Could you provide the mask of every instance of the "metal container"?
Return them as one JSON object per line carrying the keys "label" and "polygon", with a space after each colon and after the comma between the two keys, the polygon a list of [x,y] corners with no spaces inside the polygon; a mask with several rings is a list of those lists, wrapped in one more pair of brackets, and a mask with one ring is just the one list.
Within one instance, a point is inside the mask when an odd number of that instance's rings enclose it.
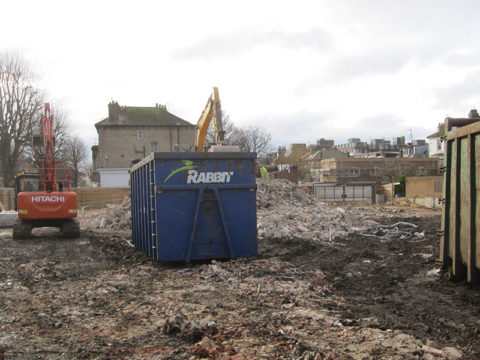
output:
{"label": "metal container", "polygon": [[[454,280],[461,280],[465,279],[469,282],[478,282],[480,278],[480,136],[480,119],[447,119],[445,126],[447,131],[445,147],[443,193],[442,226],[440,232],[441,239],[440,250],[440,258],[444,266]],[[460,127],[452,130],[456,126]]]}
{"label": "metal container", "polygon": [[257,255],[255,153],[225,152],[219,153],[152,153],[131,169],[132,222],[133,242],[137,248],[159,261],[182,261],[229,258]]}

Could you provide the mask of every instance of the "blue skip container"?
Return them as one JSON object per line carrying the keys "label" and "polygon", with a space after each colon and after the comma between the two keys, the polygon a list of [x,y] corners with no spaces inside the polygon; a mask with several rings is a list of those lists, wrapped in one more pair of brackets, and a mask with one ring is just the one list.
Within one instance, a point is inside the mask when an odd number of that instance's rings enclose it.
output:
{"label": "blue skip container", "polygon": [[152,153],[132,168],[130,174],[133,243],[136,247],[150,256],[161,261],[184,261],[210,259],[223,259],[257,255],[256,194],[255,165],[256,153],[224,152],[203,153]]}

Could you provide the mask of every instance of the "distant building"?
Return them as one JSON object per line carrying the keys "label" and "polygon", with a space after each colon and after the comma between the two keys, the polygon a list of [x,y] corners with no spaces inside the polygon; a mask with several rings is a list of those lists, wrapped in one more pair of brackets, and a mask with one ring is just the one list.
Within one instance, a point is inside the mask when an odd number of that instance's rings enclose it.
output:
{"label": "distant building", "polygon": [[297,143],[293,144],[290,144],[289,150],[284,152],[283,155],[283,162],[286,163],[291,163],[289,164],[297,163],[300,158],[309,151],[306,144],[304,143]]}
{"label": "distant building", "polygon": [[[438,124],[437,132],[427,136],[428,148],[428,152],[430,157],[443,158],[445,151],[443,137],[447,135],[447,132],[451,130],[452,123],[456,123],[457,125],[462,124],[461,126],[469,124],[473,122],[480,121],[480,116],[475,108],[468,112],[468,117],[464,118],[453,118],[449,117],[445,118],[445,122],[442,124]],[[447,124],[449,128],[447,130]],[[456,127],[455,125],[452,127]]]}
{"label": "distant building", "polygon": [[362,141],[358,138],[351,138],[349,139],[348,139],[346,144],[344,144],[336,145],[335,148],[340,151],[345,153],[353,157],[358,157],[369,152],[369,148],[366,142],[360,142]]}
{"label": "distant building", "polygon": [[415,140],[411,143],[407,144],[405,142],[405,136],[394,137],[392,141],[383,139],[371,139],[370,143],[363,142],[358,138],[350,138],[346,144],[335,145],[335,148],[350,155],[351,157],[360,158],[391,157],[428,157],[428,147],[425,140],[421,139]]}
{"label": "distant building", "polygon": [[298,143],[296,144],[290,144],[290,148],[289,150],[290,154],[294,154],[295,155],[299,154],[303,154],[308,151],[307,148],[306,144],[302,143]]}
{"label": "distant building", "polygon": [[166,106],[160,105],[153,107],[141,107],[121,106],[116,102],[108,103],[109,117],[95,124],[99,138],[98,145],[92,147],[93,170],[97,181],[102,186],[128,186],[128,171],[132,164],[142,159],[151,152],[193,151],[194,143],[195,126],[167,111]]}
{"label": "distant building", "polygon": [[441,138],[445,135],[444,124],[442,123],[438,124],[438,128],[436,132],[428,136],[427,135],[428,152],[428,156],[431,158],[438,158],[443,159],[444,153],[444,143]]}
{"label": "distant building", "polygon": [[399,148],[405,145],[405,137],[403,136],[399,137],[394,137],[392,141],[392,146],[395,148]]}
{"label": "distant building", "polygon": [[426,140],[422,139],[414,139],[416,140],[412,140],[412,145],[417,146],[422,146],[426,145]]}
{"label": "distant building", "polygon": [[450,129],[446,129],[446,124],[451,125],[452,122],[459,122],[465,125],[476,121],[480,121],[480,115],[476,109],[470,109],[469,113],[467,118],[456,118],[446,117],[444,124],[439,124],[436,132],[428,136],[427,139],[429,150],[428,150],[430,158],[431,157],[443,158],[445,150],[444,145],[443,138],[447,133]]}
{"label": "distant building", "polygon": [[320,150],[312,151],[302,156],[301,162],[309,171],[304,173],[304,180],[316,182],[320,181],[321,177],[320,173],[322,160],[330,159],[335,158],[348,158],[349,155],[336,149],[332,149],[328,150]]}
{"label": "distant building", "polygon": [[428,150],[428,145],[424,139],[415,139],[417,140],[412,140],[412,143],[406,144],[406,145],[402,147],[402,156],[405,157],[419,158],[420,157],[429,157]]}
{"label": "distant building", "polygon": [[393,158],[383,157],[381,158],[338,158],[322,160],[320,172],[322,182],[345,184],[364,183],[372,183],[381,184],[395,182],[401,176],[438,176],[440,163],[437,159],[419,158]]}
{"label": "distant building", "polygon": [[380,150],[384,149],[385,145],[385,140],[383,139],[372,139],[370,143],[370,149],[373,150]]}
{"label": "distant building", "polygon": [[334,140],[329,140],[322,138],[317,140],[315,147],[316,150],[328,150],[333,148],[334,146]]}

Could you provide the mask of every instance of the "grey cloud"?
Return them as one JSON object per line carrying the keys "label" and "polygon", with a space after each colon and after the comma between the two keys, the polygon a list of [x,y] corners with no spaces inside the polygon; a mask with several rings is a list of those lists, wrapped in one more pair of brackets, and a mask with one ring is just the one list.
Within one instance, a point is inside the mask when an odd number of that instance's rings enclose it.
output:
{"label": "grey cloud", "polygon": [[310,113],[302,111],[297,113],[276,116],[272,115],[251,118],[247,121],[251,124],[259,125],[263,127],[272,134],[272,143],[280,145],[289,145],[285,142],[291,143],[300,142],[313,142],[319,138],[328,136],[328,123],[334,114],[324,112],[314,113]]}
{"label": "grey cloud", "polygon": [[[281,116],[271,116],[259,118],[253,118],[249,121],[254,124],[259,124],[267,129],[272,135],[272,142],[276,145],[287,145],[298,142],[310,144],[321,138],[334,139],[336,144],[346,143],[348,138],[359,138],[367,142],[374,138],[383,138],[390,141],[394,137],[405,136],[408,141],[411,129],[415,139],[420,139],[425,138],[436,130],[435,125],[430,126],[426,125],[408,126],[404,119],[392,114],[378,114],[352,122],[352,117],[345,118],[345,123],[352,124],[345,128],[342,127],[342,114],[338,113],[312,113],[300,112]],[[419,119],[419,124],[421,124],[421,119]]]}
{"label": "grey cloud", "polygon": [[394,74],[400,71],[412,60],[407,52],[402,52],[397,49],[393,50],[389,49],[381,49],[357,55],[344,56],[336,54],[332,57],[329,65],[312,71],[312,76],[300,81],[296,87],[295,92],[302,95],[308,93],[310,89],[327,87],[333,85],[338,86],[363,76],[369,76]]}
{"label": "grey cloud", "polygon": [[[463,107],[466,113],[471,107],[480,105],[480,71],[478,70],[468,75],[468,76],[454,86],[446,87],[438,91],[436,95],[437,99],[436,107],[445,109],[448,112]],[[474,105],[467,101],[472,101],[472,98],[475,98],[476,102]]]}
{"label": "grey cloud", "polygon": [[[433,63],[440,62],[453,67],[468,67],[477,65],[480,52],[475,50],[473,53],[463,53],[460,51],[461,47],[459,44],[453,45],[455,39],[451,39],[452,45],[448,46],[449,42],[438,39],[433,40],[425,39],[410,42],[394,43],[387,47],[379,48],[367,49],[361,54],[345,56],[341,54],[334,54],[330,64],[325,68],[321,70],[321,79],[328,81],[339,81],[350,80],[362,76],[390,74],[397,73],[410,63],[415,63],[421,66],[428,66]],[[316,80],[320,80],[318,76]]]}
{"label": "grey cloud", "polygon": [[454,7],[450,1],[427,0],[422,2],[414,1],[393,2],[375,1],[367,1],[359,3],[350,3],[346,10],[342,9],[343,21],[352,23],[351,29],[358,29],[359,42],[369,37],[376,40],[360,50],[355,47],[357,32],[351,30],[350,37],[352,48],[343,48],[334,53],[330,52],[327,65],[312,70],[312,75],[301,83],[297,90],[303,93],[312,88],[345,82],[364,76],[396,74],[409,64],[413,64],[419,67],[427,67],[436,62],[451,67],[472,67],[478,65],[478,40],[480,33],[476,18],[480,7],[477,1],[456,1]]}
{"label": "grey cloud", "polygon": [[465,53],[452,51],[442,56],[442,61],[447,65],[458,67],[471,67],[479,65],[480,52],[478,49],[474,49],[474,51]]}
{"label": "grey cloud", "polygon": [[[417,126],[408,125],[404,119],[394,114],[377,114],[372,116],[360,119],[356,124],[352,126],[352,130],[355,130],[360,136],[350,136],[353,137],[359,137],[368,141],[374,138],[383,138],[386,140],[390,140],[394,137],[404,136],[409,141],[410,129],[414,139],[422,139],[436,131],[435,127],[416,125]],[[423,119],[417,119],[416,123],[421,124]]]}
{"label": "grey cloud", "polygon": [[382,50],[371,52],[358,56],[350,56],[336,59],[329,67],[326,72],[328,80],[329,77],[336,80],[349,79],[355,78],[354,77],[367,75],[390,74],[400,71],[409,61],[409,54],[398,51]]}
{"label": "grey cloud", "polygon": [[457,68],[461,67],[468,68],[478,65],[478,55],[480,55],[480,51],[476,51],[472,53],[463,53],[455,48],[443,48],[438,44],[430,44],[427,46],[412,44],[404,47],[400,45],[394,47],[369,50],[368,48],[363,54],[351,55],[333,54],[329,64],[324,67],[314,70],[309,78],[300,81],[296,89],[298,93],[303,94],[307,93],[311,88],[318,88],[330,85],[342,85],[342,84],[364,76],[393,75],[399,72],[410,63],[414,63],[422,67],[426,67],[436,62],[443,63],[450,67]]}
{"label": "grey cloud", "polygon": [[213,35],[197,43],[178,49],[174,52],[173,57],[180,60],[199,59],[204,59],[214,57],[223,57],[236,56],[256,47],[264,45],[274,44],[288,48],[297,49],[297,48],[306,47],[314,49],[323,49],[330,48],[333,44],[328,33],[320,28],[316,27],[304,32],[290,33],[274,30],[263,32],[245,31],[219,35]]}

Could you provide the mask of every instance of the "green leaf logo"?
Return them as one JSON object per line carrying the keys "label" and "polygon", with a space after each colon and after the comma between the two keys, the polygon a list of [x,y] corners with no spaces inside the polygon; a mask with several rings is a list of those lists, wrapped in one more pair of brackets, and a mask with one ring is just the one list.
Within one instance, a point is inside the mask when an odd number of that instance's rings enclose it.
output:
{"label": "green leaf logo", "polygon": [[181,171],[189,170],[194,169],[198,166],[196,166],[193,165],[193,161],[187,160],[182,160],[182,162],[186,165],[172,171],[171,172],[164,180],[164,183],[166,183],[170,177]]}

